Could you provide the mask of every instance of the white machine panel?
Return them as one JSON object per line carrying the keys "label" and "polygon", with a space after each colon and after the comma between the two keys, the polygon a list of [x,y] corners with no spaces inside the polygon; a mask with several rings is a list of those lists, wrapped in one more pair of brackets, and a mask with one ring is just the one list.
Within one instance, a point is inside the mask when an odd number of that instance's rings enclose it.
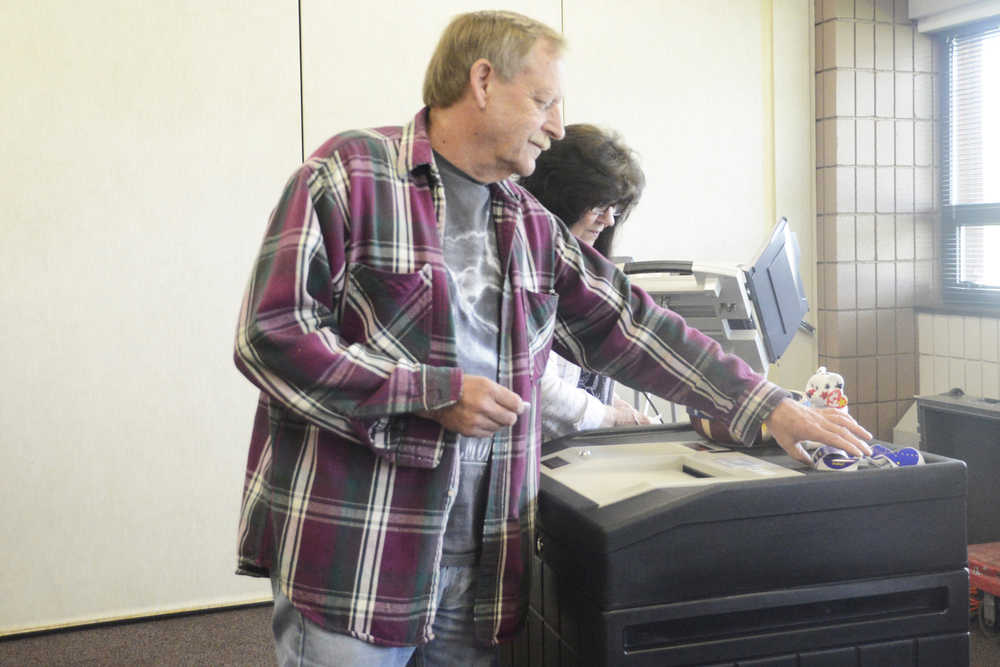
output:
{"label": "white machine panel", "polygon": [[605,506],[659,488],[702,486],[718,483],[803,476],[800,472],[739,452],[717,448],[700,441],[686,442],[660,442],[606,446],[589,446],[564,450],[543,458],[543,475],[549,476],[600,506]]}
{"label": "white machine panel", "polygon": [[635,285],[642,287],[659,304],[682,316],[688,324],[719,342],[724,351],[740,357],[758,373],[766,376],[770,364],[778,360],[800,326],[810,329],[801,321],[808,309],[798,268],[799,252],[796,238],[783,217],[771,232],[767,242],[757,255],[752,265],[722,265],[700,262],[653,261],[624,263],[623,269]]}

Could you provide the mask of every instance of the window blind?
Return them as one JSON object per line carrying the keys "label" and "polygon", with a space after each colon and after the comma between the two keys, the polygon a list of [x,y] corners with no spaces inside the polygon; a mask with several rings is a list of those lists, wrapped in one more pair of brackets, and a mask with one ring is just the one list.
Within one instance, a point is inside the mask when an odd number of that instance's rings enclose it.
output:
{"label": "window blind", "polygon": [[947,65],[944,108],[945,114],[942,169],[942,286],[945,299],[952,301],[968,301],[1000,305],[1000,21],[950,35],[947,40]]}

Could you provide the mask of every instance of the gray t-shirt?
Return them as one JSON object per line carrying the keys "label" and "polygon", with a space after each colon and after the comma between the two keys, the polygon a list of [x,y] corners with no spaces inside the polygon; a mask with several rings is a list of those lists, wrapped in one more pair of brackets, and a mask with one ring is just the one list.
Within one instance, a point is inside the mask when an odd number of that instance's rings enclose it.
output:
{"label": "gray t-shirt", "polygon": [[[458,362],[464,374],[483,376],[496,381],[498,370],[499,340],[499,314],[502,278],[495,231],[490,224],[490,194],[488,186],[472,179],[435,152],[435,158],[445,189],[445,227],[443,243],[444,263],[447,269],[449,294],[454,308]],[[488,468],[493,438],[458,437],[461,461],[459,487],[450,512],[444,536],[443,565],[469,565],[478,561],[489,481]]]}

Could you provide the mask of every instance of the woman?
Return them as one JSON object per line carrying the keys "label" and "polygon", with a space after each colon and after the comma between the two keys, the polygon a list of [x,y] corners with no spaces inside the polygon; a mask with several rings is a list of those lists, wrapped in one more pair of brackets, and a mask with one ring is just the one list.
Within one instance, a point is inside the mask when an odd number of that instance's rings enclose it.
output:
{"label": "woman", "polygon": [[[605,257],[609,257],[615,232],[626,219],[641,195],[645,182],[644,175],[632,150],[624,144],[619,135],[588,124],[575,124],[565,126],[565,138],[555,143],[537,159],[534,172],[520,181],[544,206],[568,224],[570,232],[582,243],[592,246]],[[553,352],[541,381],[541,398],[543,441],[576,431],[597,428],[650,423],[650,419],[613,394],[613,383],[609,378],[584,370]]]}

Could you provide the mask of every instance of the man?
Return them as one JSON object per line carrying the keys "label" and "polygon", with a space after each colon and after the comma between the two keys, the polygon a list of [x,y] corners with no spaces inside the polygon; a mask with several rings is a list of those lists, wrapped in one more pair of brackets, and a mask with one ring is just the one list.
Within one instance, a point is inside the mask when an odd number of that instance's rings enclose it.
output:
{"label": "man", "polygon": [[562,37],[527,17],[505,12],[480,12],[456,16],[442,37],[425,76],[424,108],[409,125],[344,133],[329,140],[292,176],[273,215],[241,309],[235,356],[239,369],[262,390],[251,441],[240,528],[239,572],[271,578],[275,596],[274,631],[282,664],[404,664],[418,645],[425,664],[490,664],[495,643],[512,638],[523,621],[537,488],[540,430],[536,388],[551,348],[585,367],[704,411],[725,422],[736,436],[747,442],[765,421],[785,450],[799,456],[798,441],[815,439],[856,453],[868,452],[866,432],[845,415],[804,409],[669,311],[662,310],[594,251],[580,246],[561,223],[508,177],[531,174],[538,155],[562,135]]}

